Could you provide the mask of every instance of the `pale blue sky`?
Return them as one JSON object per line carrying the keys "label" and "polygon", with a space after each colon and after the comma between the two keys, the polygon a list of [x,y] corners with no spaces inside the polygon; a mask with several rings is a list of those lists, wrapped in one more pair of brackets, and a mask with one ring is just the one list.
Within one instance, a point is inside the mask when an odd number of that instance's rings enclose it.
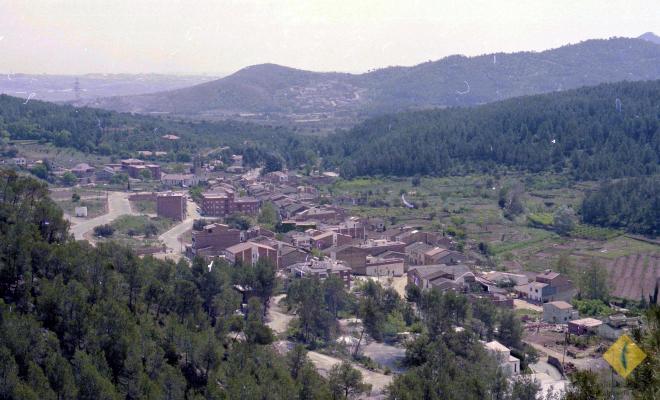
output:
{"label": "pale blue sky", "polygon": [[453,54],[474,55],[502,51],[541,50],[592,38],[605,38],[613,36],[637,36],[647,31],[660,32],[660,5],[658,0],[568,0],[472,1],[422,0],[392,1],[380,0],[284,1],[210,0],[161,1],[119,0],[0,0],[0,72],[51,73],[77,74],[91,72],[126,73],[197,73],[220,74],[229,73],[248,65],[270,62],[311,70],[359,72],[392,65],[411,65]]}

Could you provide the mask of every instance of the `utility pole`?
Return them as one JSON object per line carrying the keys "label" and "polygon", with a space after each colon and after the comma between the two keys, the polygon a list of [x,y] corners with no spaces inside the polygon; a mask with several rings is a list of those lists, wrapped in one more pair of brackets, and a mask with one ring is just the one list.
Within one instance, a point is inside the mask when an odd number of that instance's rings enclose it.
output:
{"label": "utility pole", "polygon": [[76,102],[80,101],[80,86],[79,79],[77,76],[74,83],[74,90],[75,98]]}

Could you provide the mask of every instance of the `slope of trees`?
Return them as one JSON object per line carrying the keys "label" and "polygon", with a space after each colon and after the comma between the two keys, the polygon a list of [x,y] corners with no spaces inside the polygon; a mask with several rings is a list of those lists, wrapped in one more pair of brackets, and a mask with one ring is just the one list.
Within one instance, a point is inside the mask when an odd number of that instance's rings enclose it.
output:
{"label": "slope of trees", "polygon": [[[68,235],[68,225],[59,209],[48,197],[47,188],[33,179],[19,176],[10,171],[0,170],[0,398],[7,399],[257,399],[329,398],[330,388],[305,359],[298,359],[293,373],[293,360],[279,356],[271,350],[272,333],[263,320],[263,310],[273,289],[274,269],[267,265],[237,268],[216,261],[210,272],[204,260],[195,260],[191,268],[187,264],[138,257],[129,250],[114,244],[100,244],[95,249],[86,242],[75,242]],[[234,284],[250,285],[254,291],[245,316],[235,315],[242,299],[233,288]],[[245,341],[234,340],[242,331]]]}
{"label": "slope of trees", "polygon": [[624,228],[632,232],[656,236],[660,233],[660,177],[656,176],[646,178],[626,179],[601,185],[598,190],[589,193],[583,201],[581,209],[581,215],[584,222],[591,224],[615,228]]}
{"label": "slope of trees", "polygon": [[660,81],[607,84],[558,93],[518,98],[471,108],[460,108],[402,113],[369,120],[340,136],[333,136],[320,146],[321,155],[327,158],[328,165],[340,167],[343,176],[348,177],[378,174],[408,176],[417,174],[444,175],[491,171],[503,168],[531,171],[567,171],[578,179],[613,178],[654,174],[659,171],[660,153],[660,123],[657,102],[660,97]]}
{"label": "slope of trees", "polygon": [[[188,162],[200,149],[231,145],[233,151],[246,153],[246,163],[253,165],[268,161],[284,160],[291,165],[297,165],[306,161],[307,153],[306,141],[294,135],[284,128],[257,125],[232,121],[216,122],[187,122],[120,113],[84,107],[80,108],[32,100],[27,103],[22,99],[0,94],[0,147],[10,140],[36,140],[57,146],[74,148],[83,152],[127,157],[140,150],[157,151],[167,151],[171,160]],[[175,141],[164,140],[162,136],[170,133],[181,137]],[[284,150],[276,153],[274,149]]]}

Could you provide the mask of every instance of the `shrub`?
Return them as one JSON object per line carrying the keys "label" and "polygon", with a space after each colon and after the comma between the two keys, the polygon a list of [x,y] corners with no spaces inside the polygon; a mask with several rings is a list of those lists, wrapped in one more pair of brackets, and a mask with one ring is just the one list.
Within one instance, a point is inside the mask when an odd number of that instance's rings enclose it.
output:
{"label": "shrub", "polygon": [[105,225],[101,225],[94,228],[94,235],[100,237],[109,237],[113,235],[115,230],[112,226],[108,224],[103,224]]}

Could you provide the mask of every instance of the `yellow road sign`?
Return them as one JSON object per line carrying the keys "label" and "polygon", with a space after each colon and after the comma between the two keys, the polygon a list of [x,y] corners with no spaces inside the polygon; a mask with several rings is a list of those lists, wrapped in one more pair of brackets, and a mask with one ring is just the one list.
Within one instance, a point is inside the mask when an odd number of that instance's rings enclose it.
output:
{"label": "yellow road sign", "polygon": [[625,378],[647,357],[646,353],[636,345],[634,341],[627,335],[622,335],[603,355],[604,358],[618,374]]}

